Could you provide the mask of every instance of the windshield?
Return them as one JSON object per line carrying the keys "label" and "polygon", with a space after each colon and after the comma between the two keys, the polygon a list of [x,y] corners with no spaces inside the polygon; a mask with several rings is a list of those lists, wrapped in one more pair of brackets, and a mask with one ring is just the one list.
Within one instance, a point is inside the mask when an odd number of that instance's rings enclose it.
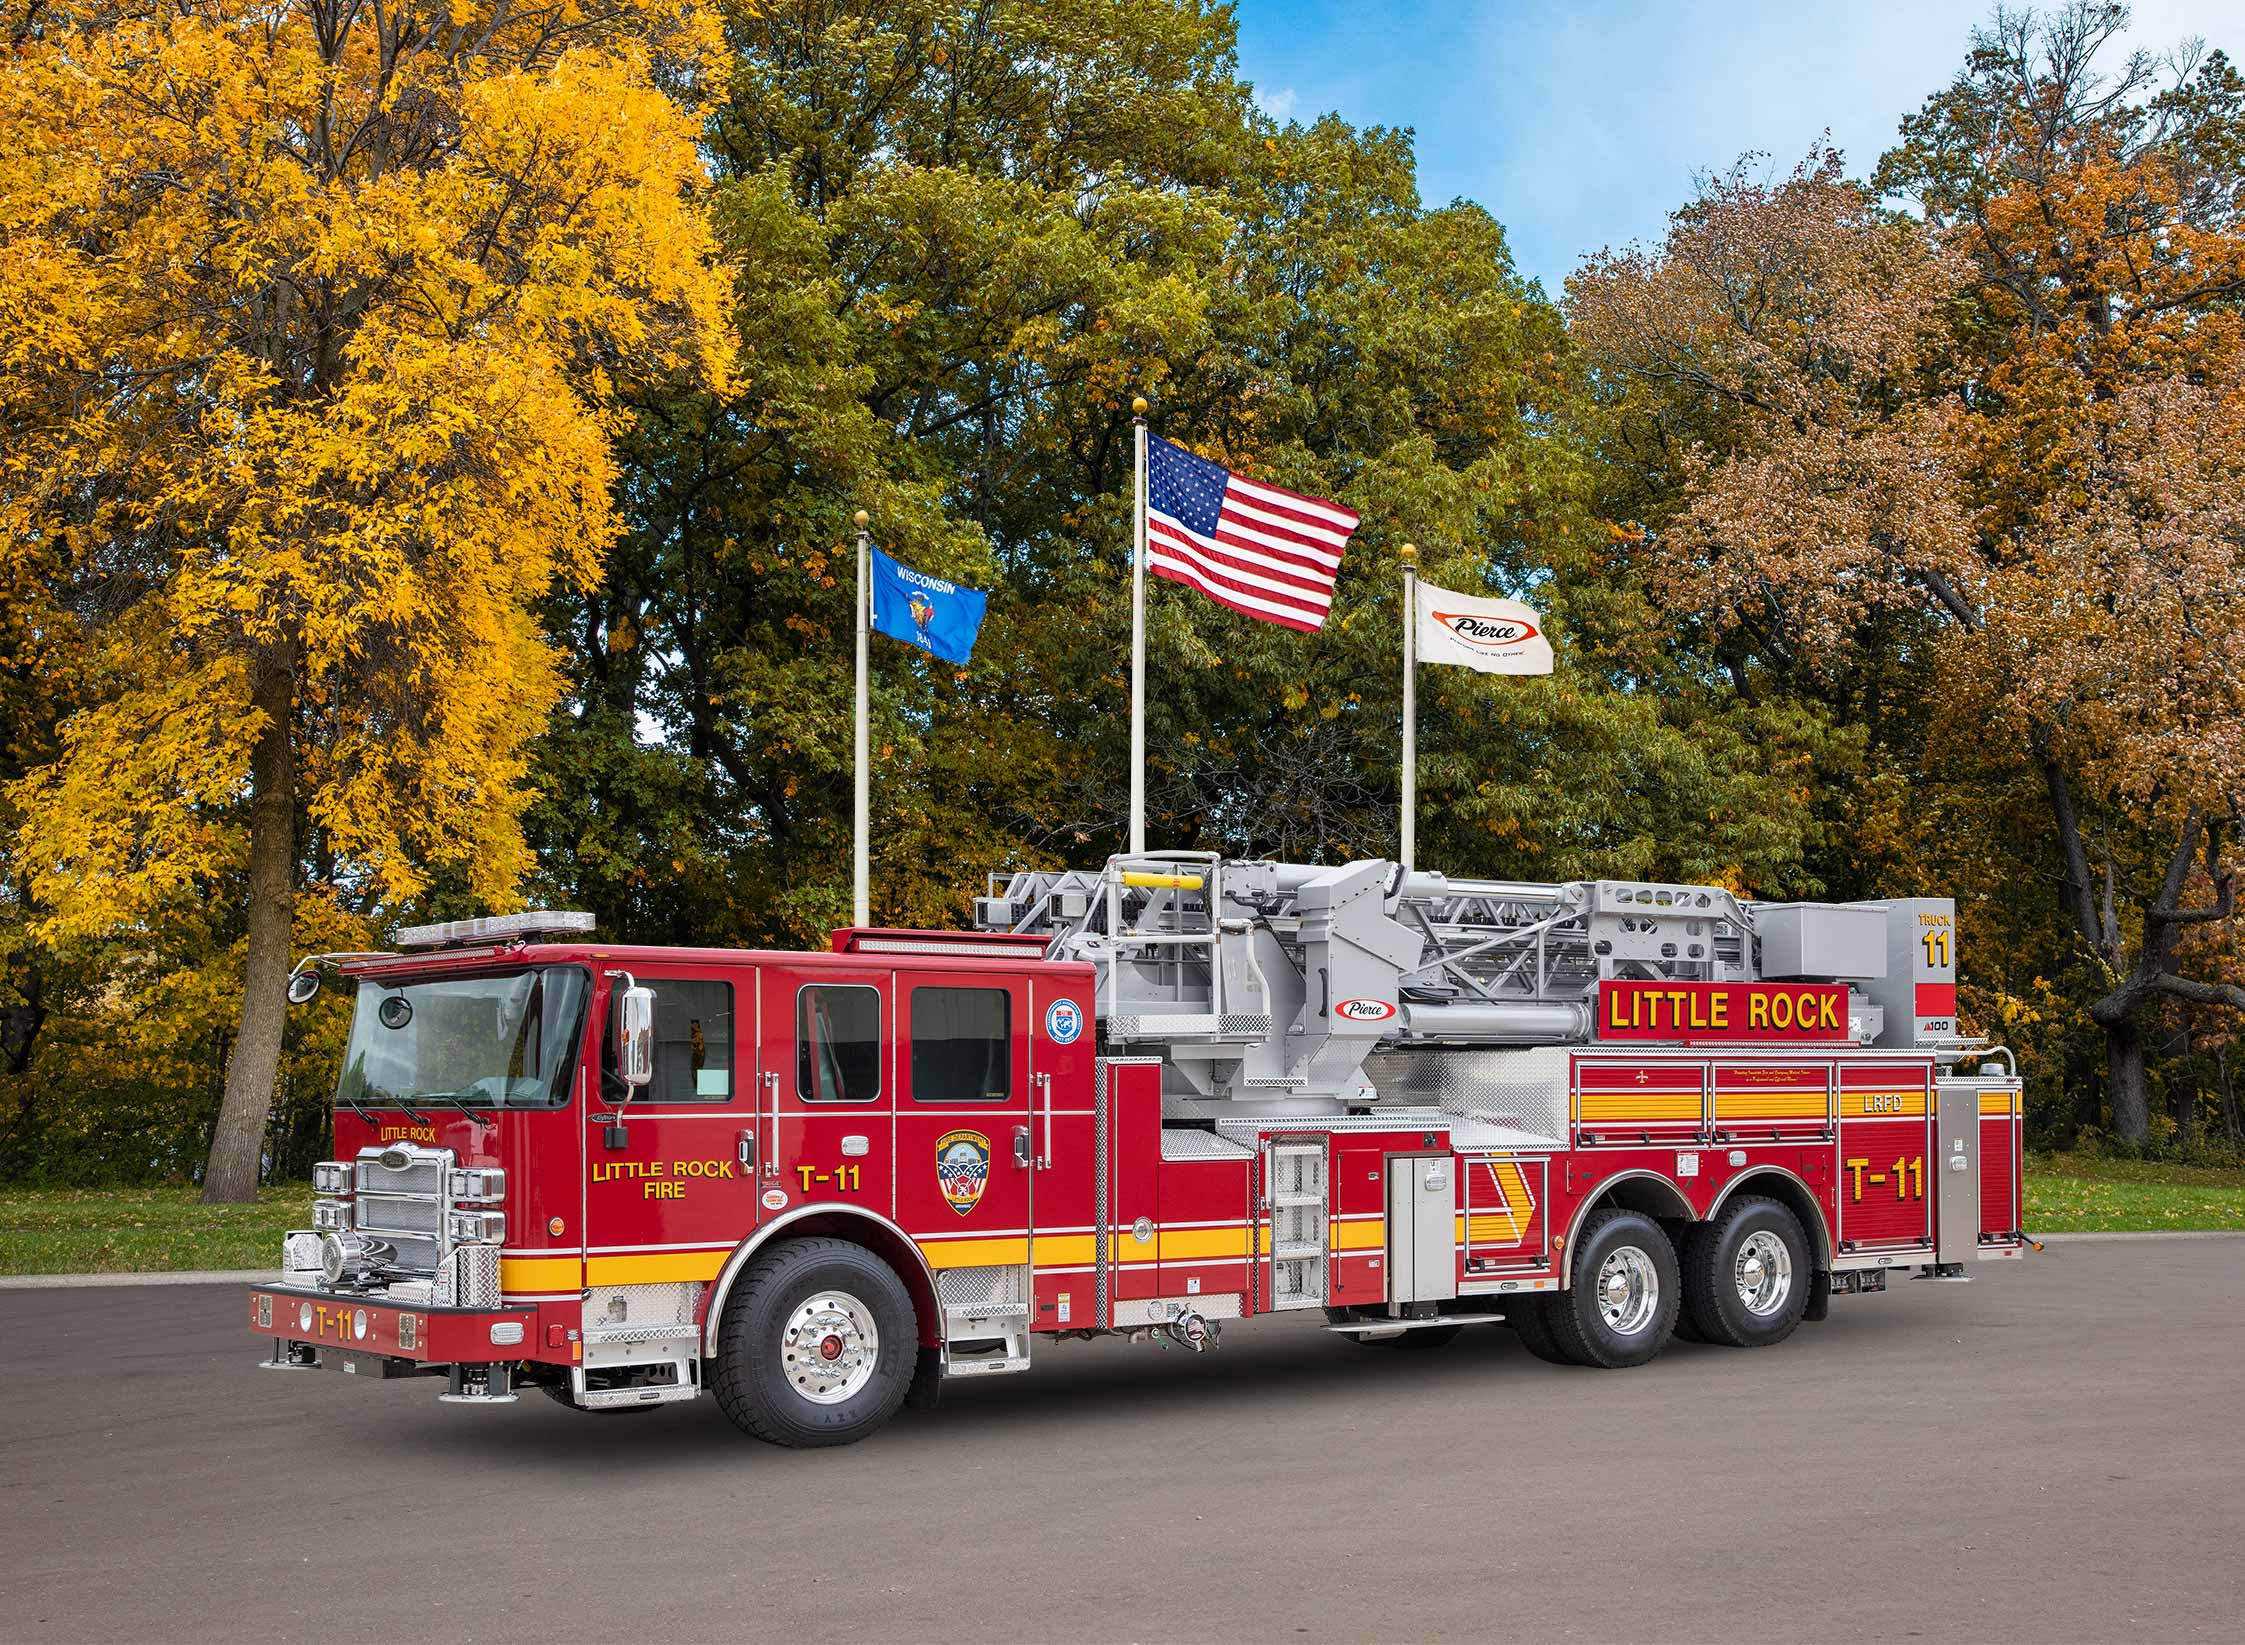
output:
{"label": "windshield", "polygon": [[576,967],[552,967],[514,972],[395,982],[362,979],[336,1099],[340,1106],[393,1107],[399,1106],[556,1107],[568,1101],[569,1079],[581,1033],[590,975]]}

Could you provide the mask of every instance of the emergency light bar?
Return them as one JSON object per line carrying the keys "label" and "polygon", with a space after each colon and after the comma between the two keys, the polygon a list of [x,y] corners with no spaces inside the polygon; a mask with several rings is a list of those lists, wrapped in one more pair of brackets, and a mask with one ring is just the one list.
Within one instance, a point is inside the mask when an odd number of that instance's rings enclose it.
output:
{"label": "emergency light bar", "polygon": [[445,948],[506,941],[528,941],[553,935],[590,933],[596,924],[594,914],[581,911],[530,911],[500,916],[487,916],[409,927],[400,931],[397,940],[402,949]]}

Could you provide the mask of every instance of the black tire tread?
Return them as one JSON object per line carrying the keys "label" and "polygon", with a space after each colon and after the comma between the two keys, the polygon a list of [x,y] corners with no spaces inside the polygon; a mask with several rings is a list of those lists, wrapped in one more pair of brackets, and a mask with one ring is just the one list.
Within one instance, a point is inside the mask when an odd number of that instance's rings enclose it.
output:
{"label": "black tire tread", "polygon": [[[867,1435],[894,1416],[909,1389],[917,1353],[917,1324],[910,1296],[887,1263],[863,1246],[836,1238],[812,1237],[785,1241],[760,1254],[728,1298],[717,1344],[716,1374],[710,1379],[722,1412],[752,1438],[792,1448],[845,1444]],[[836,1258],[859,1267],[862,1278],[878,1287],[883,1275],[901,1303],[909,1330],[894,1349],[884,1348],[888,1385],[877,1405],[877,1416],[848,1428],[816,1428],[788,1419],[756,1397],[753,1371],[744,1361],[754,1346],[738,1340],[748,1335],[765,1299],[796,1284],[805,1269]]]}
{"label": "black tire tread", "polygon": [[1552,1298],[1541,1293],[1505,1298],[1506,1322],[1511,1325],[1522,1344],[1535,1357],[1549,1364],[1567,1366],[1576,1364],[1558,1344],[1551,1326]]}
{"label": "black tire tread", "polygon": [[1605,1229],[1623,1220],[1643,1224],[1645,1244],[1658,1265],[1661,1253],[1666,1251],[1669,1266],[1659,1307],[1666,1317],[1655,1330],[1656,1344],[1649,1358],[1666,1344],[1681,1306],[1680,1287],[1676,1282],[1679,1264],[1672,1244],[1657,1222],[1639,1213],[1611,1207],[1590,1214],[1576,1239],[1574,1283],[1557,1298],[1550,1312],[1551,1329],[1557,1346],[1578,1364],[1612,1370],[1642,1363],[1640,1359],[1616,1356],[1584,1328],[1582,1309],[1592,1305],[1581,1282]]}
{"label": "black tire tread", "polygon": [[[1683,1262],[1683,1308],[1704,1341],[1721,1346],[1742,1347],[1774,1346],[1795,1332],[1805,1311],[1813,1276],[1814,1260],[1805,1230],[1789,1207],[1769,1196],[1741,1193],[1726,1204],[1714,1222],[1696,1225]],[[1767,1334],[1744,1337],[1723,1317],[1718,1288],[1724,1278],[1718,1258],[1739,1223],[1761,1210],[1775,1211],[1792,1231],[1796,1259],[1793,1296],[1782,1324]]]}

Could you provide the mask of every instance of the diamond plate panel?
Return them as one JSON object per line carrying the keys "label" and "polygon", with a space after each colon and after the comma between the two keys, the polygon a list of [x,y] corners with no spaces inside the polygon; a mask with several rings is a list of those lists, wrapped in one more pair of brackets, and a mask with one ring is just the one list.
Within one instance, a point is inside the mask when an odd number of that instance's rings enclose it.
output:
{"label": "diamond plate panel", "polygon": [[1520,1049],[1473,1049],[1450,1047],[1417,1047],[1377,1053],[1365,1060],[1364,1071],[1384,1101],[1486,1118],[1534,1132],[1566,1135],[1569,1125],[1569,1048],[1561,1046]]}
{"label": "diamond plate panel", "polygon": [[1253,1148],[1200,1128],[1165,1127],[1161,1132],[1160,1155],[1164,1160],[1214,1159],[1245,1159],[1253,1157]]}
{"label": "diamond plate panel", "polygon": [[937,1274],[939,1297],[945,1307],[967,1310],[999,1305],[1018,1305],[1026,1301],[1026,1268],[1018,1265],[997,1265],[947,1268]]}

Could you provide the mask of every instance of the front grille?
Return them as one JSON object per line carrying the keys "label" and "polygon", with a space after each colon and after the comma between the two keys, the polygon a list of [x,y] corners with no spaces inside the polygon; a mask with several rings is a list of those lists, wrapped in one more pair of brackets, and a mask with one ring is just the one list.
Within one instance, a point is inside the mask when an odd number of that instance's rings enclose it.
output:
{"label": "front grille", "polygon": [[[433,1197],[442,1195],[445,1171],[452,1159],[451,1150],[424,1150],[414,1146],[362,1150],[355,1163],[355,1184],[360,1194],[404,1194]],[[397,1160],[394,1165],[384,1161]]]}
{"label": "front grille", "polygon": [[442,1232],[443,1207],[437,1199],[386,1194],[367,1194],[358,1198],[356,1224],[360,1231],[369,1235],[398,1234],[436,1236]]}
{"label": "front grille", "polygon": [[[449,1191],[457,1158],[452,1150],[402,1143],[363,1149],[350,1165],[350,1179],[359,1189],[349,1207],[351,1232],[343,1235],[356,1249],[345,1260],[345,1288],[364,1292],[384,1288],[437,1305],[492,1307],[500,1303],[500,1256],[497,1244],[457,1242],[448,1219],[453,1206]],[[499,1173],[474,1170],[459,1174],[462,1189],[478,1186],[473,1179]],[[492,1209],[479,1199],[476,1210]]]}

